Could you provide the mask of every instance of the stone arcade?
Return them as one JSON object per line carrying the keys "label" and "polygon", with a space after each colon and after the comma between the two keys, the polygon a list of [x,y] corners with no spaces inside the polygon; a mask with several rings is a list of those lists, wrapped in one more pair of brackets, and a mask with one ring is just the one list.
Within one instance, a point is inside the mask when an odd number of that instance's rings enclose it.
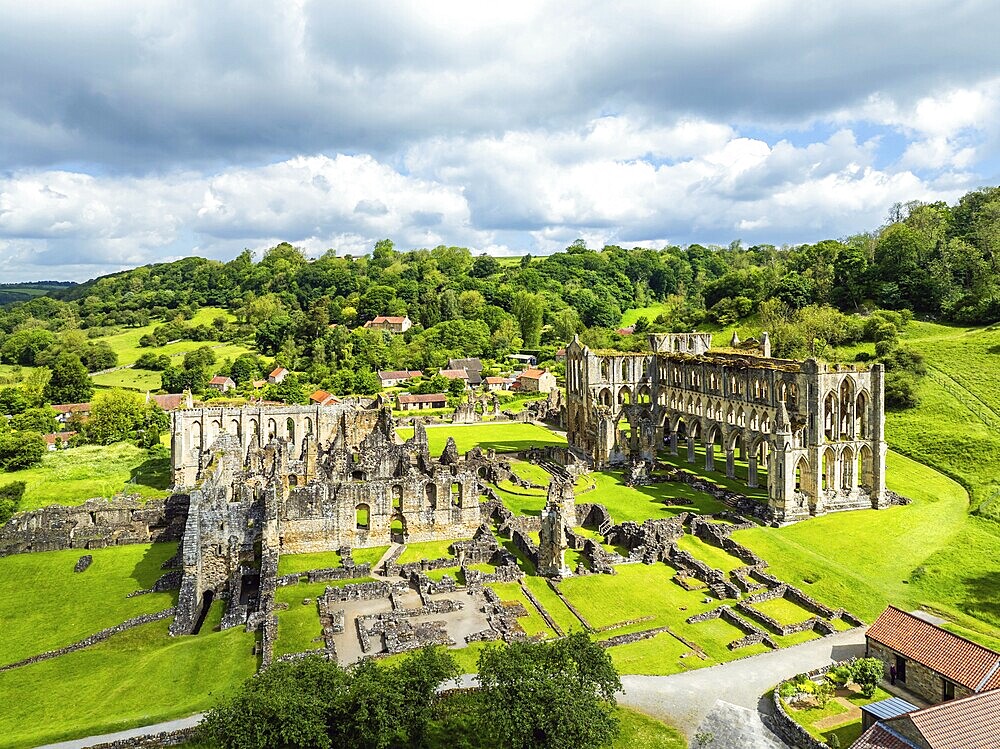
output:
{"label": "stone arcade", "polygon": [[195,630],[200,612],[219,594],[229,600],[224,626],[243,624],[258,607],[258,597],[267,593],[258,587],[273,581],[279,554],[326,551],[418,541],[472,537],[481,524],[479,476],[491,476],[496,456],[476,449],[461,457],[451,439],[440,458],[429,455],[425,428],[418,422],[412,439],[399,444],[390,410],[377,401],[370,404],[347,402],[331,406],[292,407],[208,408],[174,413],[172,431],[175,490],[190,495],[190,506],[182,544],[183,576],[177,616],[171,630],[175,635]]}
{"label": "stone arcade", "polygon": [[651,464],[659,451],[685,449],[688,463],[696,461],[696,445],[704,450],[705,469],[715,470],[718,449],[728,477],[736,477],[736,459],[745,460],[748,487],[762,486],[761,473],[765,472],[771,518],[781,524],[832,511],[886,506],[883,386],[883,366],[830,365],[813,359],[802,361],[771,358],[766,334],[761,342],[737,343],[737,350],[711,353],[711,334],[651,334],[651,351],[643,353],[592,352],[576,338],[566,349],[567,426],[569,445],[586,453],[596,466]]}

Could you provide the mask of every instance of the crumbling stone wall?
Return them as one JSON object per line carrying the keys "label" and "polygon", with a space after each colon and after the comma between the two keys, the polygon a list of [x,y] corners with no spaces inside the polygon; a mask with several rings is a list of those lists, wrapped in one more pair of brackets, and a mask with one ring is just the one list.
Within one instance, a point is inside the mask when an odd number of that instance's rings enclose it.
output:
{"label": "crumbling stone wall", "polygon": [[74,507],[54,505],[14,515],[8,523],[0,527],[0,556],[19,553],[76,549],[93,549],[126,544],[179,541],[184,529],[189,500],[187,494],[176,494],[164,500],[145,500],[137,495],[120,495],[111,500],[96,498]]}

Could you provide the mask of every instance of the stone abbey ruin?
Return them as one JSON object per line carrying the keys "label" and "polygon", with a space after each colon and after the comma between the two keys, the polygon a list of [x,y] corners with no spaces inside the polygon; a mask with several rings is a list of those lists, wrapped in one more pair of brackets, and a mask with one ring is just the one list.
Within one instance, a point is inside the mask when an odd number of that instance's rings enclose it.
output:
{"label": "stone abbey ruin", "polygon": [[772,358],[766,333],[761,341],[742,344],[734,338],[734,351],[710,352],[711,334],[651,334],[649,353],[592,352],[575,338],[566,351],[567,425],[569,444],[586,454],[596,467],[626,463],[633,472],[654,464],[657,452],[667,449],[675,456],[683,443],[688,463],[696,462],[696,445],[704,450],[705,469],[714,470],[717,447],[728,477],[735,477],[737,457],[747,462],[747,486],[760,486],[760,472],[764,469],[772,521],[790,522],[836,510],[879,508],[886,506],[883,377],[883,366],[830,365],[813,359],[802,361]]}
{"label": "stone abbey ruin", "polygon": [[[447,645],[527,636],[517,620],[529,612],[519,603],[500,600],[491,583],[516,583],[553,632],[563,633],[525,584],[520,561],[527,560],[560,597],[557,582],[571,575],[614,574],[616,564],[665,562],[676,569],[679,586],[707,591],[724,603],[690,621],[722,617],[744,632],[731,649],[761,642],[771,647],[785,630],[753,609],[753,603],[783,596],[814,613],[803,626],[825,635],[837,629],[836,619],[857,623],[847,612],[829,609],[765,572],[766,563],[727,537],[734,530],[760,522],[785,523],[836,510],[881,507],[896,499],[885,488],[882,370],[771,358],[767,338],[712,352],[709,333],[652,335],[648,353],[592,352],[575,340],[567,347],[566,398],[555,392],[532,408],[529,417],[567,428],[568,447],[529,448],[519,456],[544,467],[549,485],[535,486],[512,471],[509,456],[475,448],[461,456],[450,436],[441,455],[431,455],[424,421],[416,418],[411,439],[399,439],[391,409],[383,400],[349,400],[334,405],[210,407],[173,412],[171,432],[173,491],[168,499],[145,502],[133,497],[89,501],[78,507],[53,506],[17,515],[0,530],[0,554],[166,541],[180,542],[179,552],[153,590],[179,589],[177,606],[155,616],[173,619],[169,632],[175,636],[197,632],[213,600],[226,602],[221,626],[262,630],[261,665],[273,660],[279,621],[275,590],[305,581],[333,583],[314,602],[323,632],[317,652],[348,663],[366,655],[400,652],[429,643]],[[681,480],[738,511],[717,517],[686,512],[664,519],[616,523],[602,504],[583,502],[588,472],[622,466],[627,484]],[[724,459],[726,474],[768,489],[766,503],[719,486],[682,467],[657,466],[657,458],[683,450],[692,464],[701,448],[709,471]],[[688,533],[741,559],[746,566],[729,573],[714,569],[677,546]],[[341,566],[279,576],[280,555],[337,551]],[[540,515],[512,513],[495,490],[504,481],[546,498]],[[399,563],[406,543],[449,540],[452,557]],[[355,564],[354,550],[389,547],[381,559]],[[655,629],[611,638],[608,647],[659,634]]]}

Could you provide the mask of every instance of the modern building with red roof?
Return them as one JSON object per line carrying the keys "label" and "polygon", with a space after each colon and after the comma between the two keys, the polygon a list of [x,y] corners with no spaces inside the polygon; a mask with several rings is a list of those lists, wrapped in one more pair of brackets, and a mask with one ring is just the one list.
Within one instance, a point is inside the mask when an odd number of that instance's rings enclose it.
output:
{"label": "modern building with red roof", "polygon": [[555,376],[546,370],[537,368],[529,368],[520,373],[517,378],[518,389],[523,392],[549,392],[556,389],[557,383]]}
{"label": "modern building with red roof", "polygon": [[884,661],[887,673],[894,668],[896,682],[914,694],[931,703],[962,697],[1000,687],[1000,654],[895,607],[889,606],[868,630],[866,652],[870,656]]}

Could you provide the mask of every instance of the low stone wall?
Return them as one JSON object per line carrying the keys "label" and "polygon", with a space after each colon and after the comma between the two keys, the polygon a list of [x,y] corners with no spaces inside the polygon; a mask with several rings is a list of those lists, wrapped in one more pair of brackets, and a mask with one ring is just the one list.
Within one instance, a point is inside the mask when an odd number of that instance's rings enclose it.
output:
{"label": "low stone wall", "polygon": [[[829,745],[815,738],[803,727],[796,722],[786,711],[779,694],[783,682],[774,688],[772,695],[774,710],[773,719],[768,726],[787,744],[798,749],[829,749]],[[806,676],[812,679],[823,675],[840,664],[836,663],[806,672]]]}
{"label": "low stone wall", "polygon": [[164,500],[145,500],[137,495],[120,495],[111,500],[96,498],[74,507],[52,505],[36,510],[18,513],[0,528],[0,556],[21,553],[77,549],[94,549],[110,546],[157,542],[179,541],[183,536],[188,510],[189,496],[177,493]]}
{"label": "low stone wall", "polygon": [[0,672],[4,672],[61,656],[79,650],[86,648],[133,628],[168,618],[176,613],[175,607],[158,612],[139,616],[93,634],[82,640],[58,649],[41,653],[11,664],[0,666]]}
{"label": "low stone wall", "polygon": [[181,746],[196,738],[197,727],[192,727],[170,732],[163,732],[98,744],[89,745],[89,749],[146,749],[158,747]]}

